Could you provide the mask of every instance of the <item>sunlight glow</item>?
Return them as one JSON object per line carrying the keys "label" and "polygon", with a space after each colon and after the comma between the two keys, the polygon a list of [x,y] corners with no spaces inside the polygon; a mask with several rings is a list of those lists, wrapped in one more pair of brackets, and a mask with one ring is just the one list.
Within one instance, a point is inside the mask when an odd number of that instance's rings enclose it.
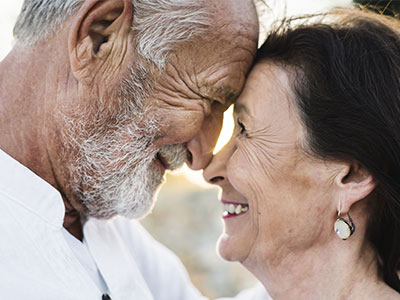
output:
{"label": "sunlight glow", "polygon": [[228,110],[224,113],[224,118],[223,125],[218,141],[214,150],[213,154],[215,154],[223,148],[229,141],[233,132],[234,128],[233,109],[233,105],[231,105]]}

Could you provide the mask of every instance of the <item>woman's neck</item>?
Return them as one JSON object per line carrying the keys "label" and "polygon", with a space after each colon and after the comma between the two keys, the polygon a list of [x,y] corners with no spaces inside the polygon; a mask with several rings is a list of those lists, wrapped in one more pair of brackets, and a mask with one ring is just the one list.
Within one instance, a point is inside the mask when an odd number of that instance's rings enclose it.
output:
{"label": "woman's neck", "polygon": [[273,258],[266,257],[263,264],[248,261],[243,263],[264,285],[274,300],[286,299],[399,299],[399,294],[384,283],[378,276],[377,259],[372,248],[364,245],[356,247],[357,240],[342,241],[338,239],[326,245],[320,245],[301,251],[292,251],[286,255],[280,255],[278,250]]}

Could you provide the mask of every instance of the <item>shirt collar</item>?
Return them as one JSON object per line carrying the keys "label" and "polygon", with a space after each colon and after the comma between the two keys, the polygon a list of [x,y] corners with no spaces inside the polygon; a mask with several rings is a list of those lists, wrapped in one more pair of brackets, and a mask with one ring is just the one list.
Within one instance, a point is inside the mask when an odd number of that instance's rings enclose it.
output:
{"label": "shirt collar", "polygon": [[36,215],[48,222],[58,227],[61,227],[63,223],[65,212],[65,207],[60,193],[52,186],[47,182],[38,176],[29,169],[11,157],[0,149],[0,192],[7,196],[10,200],[14,201]]}

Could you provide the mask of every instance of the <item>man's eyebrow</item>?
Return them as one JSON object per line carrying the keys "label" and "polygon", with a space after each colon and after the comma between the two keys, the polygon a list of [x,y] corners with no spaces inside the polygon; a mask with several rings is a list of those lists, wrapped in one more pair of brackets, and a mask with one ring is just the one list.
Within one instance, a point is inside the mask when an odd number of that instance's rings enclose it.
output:
{"label": "man's eyebrow", "polygon": [[224,87],[218,88],[216,92],[221,95],[224,96],[225,99],[231,103],[233,103],[238,97],[239,96],[235,90],[229,86]]}
{"label": "man's eyebrow", "polygon": [[221,97],[229,103],[229,104],[234,102],[238,97],[239,96],[238,94],[232,87],[228,86],[220,87],[216,88],[210,85],[205,85],[202,87],[212,98],[212,96],[216,97],[217,96]]}

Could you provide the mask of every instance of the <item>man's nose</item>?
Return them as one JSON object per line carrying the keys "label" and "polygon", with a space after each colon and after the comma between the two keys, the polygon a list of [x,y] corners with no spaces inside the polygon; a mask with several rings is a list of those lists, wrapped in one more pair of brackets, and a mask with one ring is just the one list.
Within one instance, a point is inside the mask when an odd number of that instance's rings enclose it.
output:
{"label": "man's nose", "polygon": [[201,133],[196,136],[188,141],[186,145],[188,150],[190,154],[188,159],[187,164],[191,169],[196,170],[204,169],[208,165],[211,160],[214,146],[209,143]]}
{"label": "man's nose", "polygon": [[190,168],[194,170],[198,170],[203,169],[209,164],[212,158],[214,148],[217,142],[220,131],[221,131],[223,118],[223,111],[219,112],[215,112],[206,118],[203,123],[200,131],[193,138],[188,141],[186,145],[189,152],[190,156],[187,163]]}

